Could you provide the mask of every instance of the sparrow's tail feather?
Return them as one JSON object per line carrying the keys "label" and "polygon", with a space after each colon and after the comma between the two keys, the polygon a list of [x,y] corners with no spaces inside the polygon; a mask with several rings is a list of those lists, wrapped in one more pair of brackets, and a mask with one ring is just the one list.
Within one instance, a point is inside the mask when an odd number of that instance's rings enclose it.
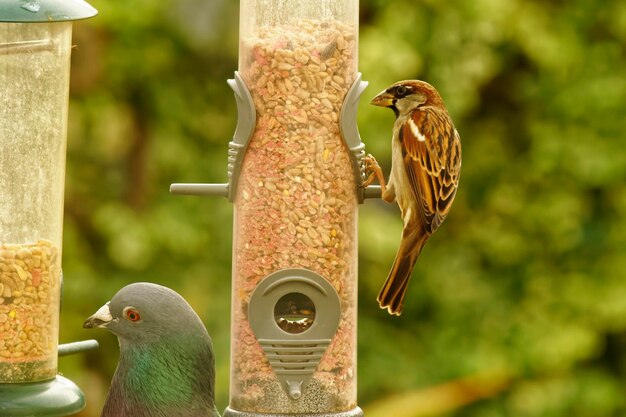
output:
{"label": "sparrow's tail feather", "polygon": [[377,298],[379,305],[383,309],[387,309],[390,314],[399,316],[402,312],[403,306],[403,301],[414,266],[423,247],[430,235],[419,228],[411,228],[410,231],[404,233],[397,254],[390,272]]}

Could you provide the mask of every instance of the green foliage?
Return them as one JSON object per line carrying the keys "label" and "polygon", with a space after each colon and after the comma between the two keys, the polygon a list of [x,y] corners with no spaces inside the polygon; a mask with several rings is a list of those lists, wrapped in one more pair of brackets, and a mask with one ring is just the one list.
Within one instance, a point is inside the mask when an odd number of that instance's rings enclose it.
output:
{"label": "green foliage", "polygon": [[[425,247],[410,286],[405,313],[399,318],[388,317],[374,301],[391,264],[399,241],[401,222],[396,207],[370,200],[360,208],[360,241],[359,394],[363,408],[378,399],[493,371],[504,371],[512,380],[505,391],[445,415],[471,417],[504,416],[549,416],[606,417],[626,414],[624,387],[626,379],[626,201],[626,162],[623,109],[626,104],[626,5],[622,0],[586,1],[474,0],[469,1],[362,0],[359,69],[370,83],[360,106],[359,129],[368,149],[389,172],[392,113],[367,105],[368,99],[396,80],[410,78],[426,79],[439,89],[462,137],[464,157],[460,188],[450,217]],[[228,403],[229,312],[232,229],[232,205],[225,200],[172,196],[167,192],[171,182],[226,182],[227,144],[236,126],[236,106],[226,81],[237,67],[237,3],[224,0],[199,1],[92,1],[100,16],[75,25],[67,177],[64,258],[65,287],[61,331],[62,342],[96,336],[103,346],[96,352],[61,360],[60,370],[84,386],[91,403],[83,416],[97,416],[118,356],[113,335],[81,330],[81,322],[127,282],[146,280],[168,285],[183,294],[201,316],[215,341],[218,369],[218,407]],[[404,415],[421,416],[419,403]]]}

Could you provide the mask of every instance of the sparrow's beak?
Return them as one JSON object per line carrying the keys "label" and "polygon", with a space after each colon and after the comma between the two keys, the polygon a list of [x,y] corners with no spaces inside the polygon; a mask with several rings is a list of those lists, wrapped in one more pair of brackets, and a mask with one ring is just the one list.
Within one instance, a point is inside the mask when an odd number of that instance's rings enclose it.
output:
{"label": "sparrow's beak", "polygon": [[83,327],[86,328],[104,328],[114,319],[111,315],[109,307],[109,303],[108,302],[100,308],[96,313],[91,316],[84,322]]}
{"label": "sparrow's beak", "polygon": [[376,96],[371,102],[372,105],[383,107],[389,107],[393,105],[394,103],[394,96],[385,90]]}

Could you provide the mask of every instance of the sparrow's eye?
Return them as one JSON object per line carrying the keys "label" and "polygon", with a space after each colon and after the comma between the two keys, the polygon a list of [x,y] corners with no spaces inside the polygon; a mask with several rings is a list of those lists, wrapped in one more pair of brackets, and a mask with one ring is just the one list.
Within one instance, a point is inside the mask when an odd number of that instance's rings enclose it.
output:
{"label": "sparrow's eye", "polygon": [[141,317],[139,313],[135,308],[131,307],[127,307],[123,309],[123,314],[126,319],[132,322],[137,322],[141,320]]}
{"label": "sparrow's eye", "polygon": [[397,95],[400,96],[404,96],[408,93],[409,89],[405,86],[402,85],[402,86],[397,87],[396,92]]}

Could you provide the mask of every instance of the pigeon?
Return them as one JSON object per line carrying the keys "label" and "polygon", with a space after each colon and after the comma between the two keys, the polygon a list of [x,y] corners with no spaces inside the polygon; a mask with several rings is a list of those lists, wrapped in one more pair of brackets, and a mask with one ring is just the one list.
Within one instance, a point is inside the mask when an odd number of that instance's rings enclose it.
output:
{"label": "pigeon", "polygon": [[141,282],[128,285],[119,290],[112,299],[85,321],[83,328],[104,328],[117,336],[120,348],[120,358],[100,417],[219,417],[214,401],[215,362],[211,339],[203,323],[183,297],[169,288],[151,283]]}

